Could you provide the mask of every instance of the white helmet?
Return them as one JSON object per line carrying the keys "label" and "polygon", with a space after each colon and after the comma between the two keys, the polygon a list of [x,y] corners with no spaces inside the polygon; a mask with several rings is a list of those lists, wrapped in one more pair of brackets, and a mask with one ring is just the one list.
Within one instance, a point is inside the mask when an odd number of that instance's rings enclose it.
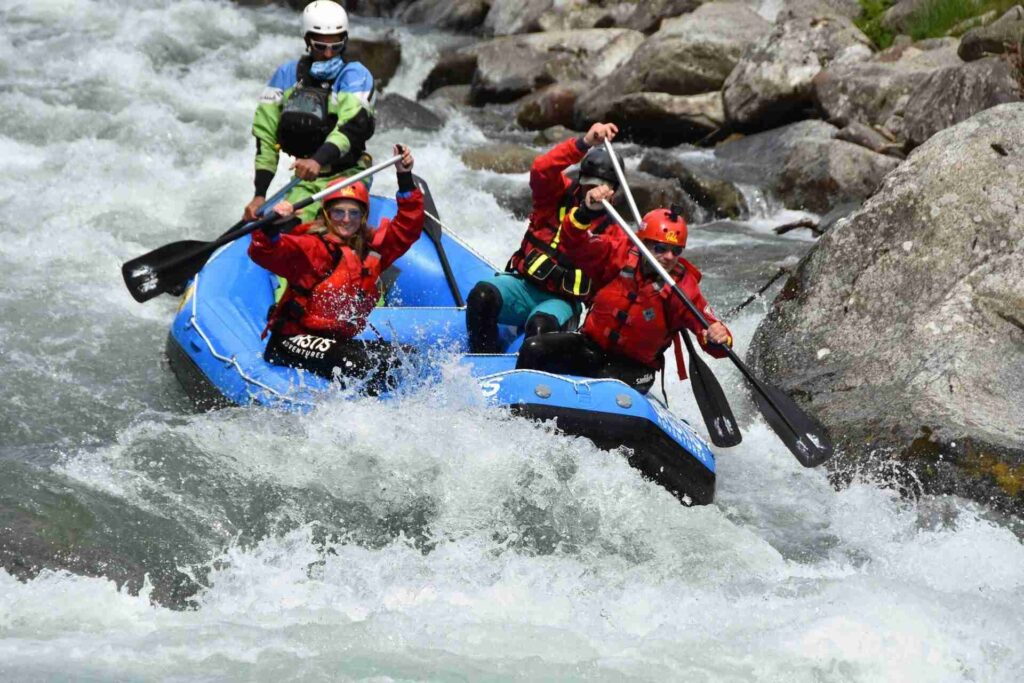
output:
{"label": "white helmet", "polygon": [[302,28],[304,36],[313,33],[328,35],[344,33],[348,33],[348,17],[344,9],[338,4],[329,0],[316,0],[306,6],[302,15]]}

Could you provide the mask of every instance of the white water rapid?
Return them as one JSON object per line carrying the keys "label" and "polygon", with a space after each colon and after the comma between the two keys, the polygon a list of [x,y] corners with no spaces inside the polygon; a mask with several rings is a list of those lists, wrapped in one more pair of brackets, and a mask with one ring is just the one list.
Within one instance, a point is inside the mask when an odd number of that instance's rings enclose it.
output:
{"label": "white water rapid", "polygon": [[[483,406],[471,377],[452,363],[443,382],[393,402],[337,397],[305,416],[245,407],[195,415],[160,355],[176,303],[169,296],[138,305],[122,286],[120,263],[174,239],[211,239],[237,220],[252,193],[251,115],[265,79],[301,49],[296,12],[276,7],[248,8],[213,0],[3,0],[0,7],[0,526],[4,569],[0,569],[0,680],[267,680],[1020,681],[1024,676],[1024,547],[1009,522],[958,498],[905,499],[867,480],[835,491],[823,470],[804,470],[754,413],[739,375],[722,361],[714,366],[746,430],[743,445],[718,455],[718,498],[711,506],[689,509],[631,469],[623,457]],[[493,182],[526,183],[466,169],[459,153],[490,138],[461,113],[439,133],[381,130],[370,144],[377,156],[399,140],[411,145],[445,222],[497,265],[516,247],[523,228],[485,188]],[[808,237],[774,237],[763,218],[694,229],[689,254],[704,271],[705,294],[724,311],[808,247]],[[373,37],[392,31],[403,41],[405,63],[390,88],[411,98],[448,36],[354,17],[354,36]],[[61,562],[82,572],[44,571],[23,582],[15,565],[40,559],[33,538],[90,549]],[[669,380],[671,407],[704,430],[687,385]],[[743,350],[765,308],[755,305],[730,322]],[[374,191],[391,193],[394,179],[383,173]]]}

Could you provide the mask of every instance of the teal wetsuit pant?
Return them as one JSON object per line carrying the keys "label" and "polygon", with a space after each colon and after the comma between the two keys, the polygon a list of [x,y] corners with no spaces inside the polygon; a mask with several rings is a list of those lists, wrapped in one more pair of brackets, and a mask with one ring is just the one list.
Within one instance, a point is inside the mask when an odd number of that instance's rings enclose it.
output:
{"label": "teal wetsuit pant", "polygon": [[551,332],[564,329],[570,321],[578,318],[583,308],[578,301],[571,301],[542,289],[519,275],[508,273],[496,273],[493,277],[478,282],[467,299],[467,324],[471,353],[500,353],[497,331],[497,324],[514,326],[525,330],[527,336],[543,332]]}

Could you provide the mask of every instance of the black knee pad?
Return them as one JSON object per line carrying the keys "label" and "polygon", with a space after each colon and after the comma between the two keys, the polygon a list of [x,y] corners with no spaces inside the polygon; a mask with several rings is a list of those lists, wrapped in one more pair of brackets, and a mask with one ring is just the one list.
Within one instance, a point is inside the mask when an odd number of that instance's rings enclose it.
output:
{"label": "black knee pad", "polygon": [[503,304],[503,300],[500,292],[493,284],[486,282],[478,282],[471,291],[467,299],[466,322],[470,352],[475,353],[499,353],[501,350],[498,337],[498,325],[497,321]]}
{"label": "black knee pad", "polygon": [[484,317],[492,317],[496,319],[503,305],[503,299],[499,289],[489,282],[478,282],[472,289],[467,298],[467,313]]}
{"label": "black knee pad", "polygon": [[541,334],[559,331],[561,327],[556,317],[550,314],[544,313],[536,313],[527,320],[525,328],[525,337],[529,338]]}

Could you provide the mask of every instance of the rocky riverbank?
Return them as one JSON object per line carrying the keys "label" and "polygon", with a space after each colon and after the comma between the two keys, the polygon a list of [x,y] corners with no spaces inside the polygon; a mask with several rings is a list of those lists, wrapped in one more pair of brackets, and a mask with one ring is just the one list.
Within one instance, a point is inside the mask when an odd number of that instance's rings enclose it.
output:
{"label": "rocky riverbank", "polygon": [[[862,8],[850,0],[784,0],[780,2],[661,0],[646,2],[523,0],[373,0],[349,2],[353,14],[392,17],[468,33],[470,40],[442,55],[421,86],[419,106],[442,117],[454,107],[484,121],[491,110],[496,144],[475,151],[464,160],[470,167],[522,173],[524,160],[555,138],[599,121],[615,121],[631,145],[626,148],[642,209],[671,200],[687,203],[697,221],[716,216],[742,217],[747,210],[736,182],[754,182],[788,207],[824,215],[851,214],[831,228],[790,279],[755,337],[750,359],[822,420],[842,447],[834,472],[885,471],[895,460],[922,491],[959,493],[1019,514],[1024,512],[1024,381],[1024,226],[1020,172],[1024,158],[1021,43],[1024,38],[1024,8],[978,17],[951,36],[914,42],[900,35],[882,51],[855,25]],[[728,175],[689,163],[677,145],[706,147]],[[883,17],[895,33],[922,4],[904,0]],[[536,147],[522,144],[528,131],[537,131]],[[506,203],[521,214],[523,197]],[[402,102],[407,117],[416,103]]]}

